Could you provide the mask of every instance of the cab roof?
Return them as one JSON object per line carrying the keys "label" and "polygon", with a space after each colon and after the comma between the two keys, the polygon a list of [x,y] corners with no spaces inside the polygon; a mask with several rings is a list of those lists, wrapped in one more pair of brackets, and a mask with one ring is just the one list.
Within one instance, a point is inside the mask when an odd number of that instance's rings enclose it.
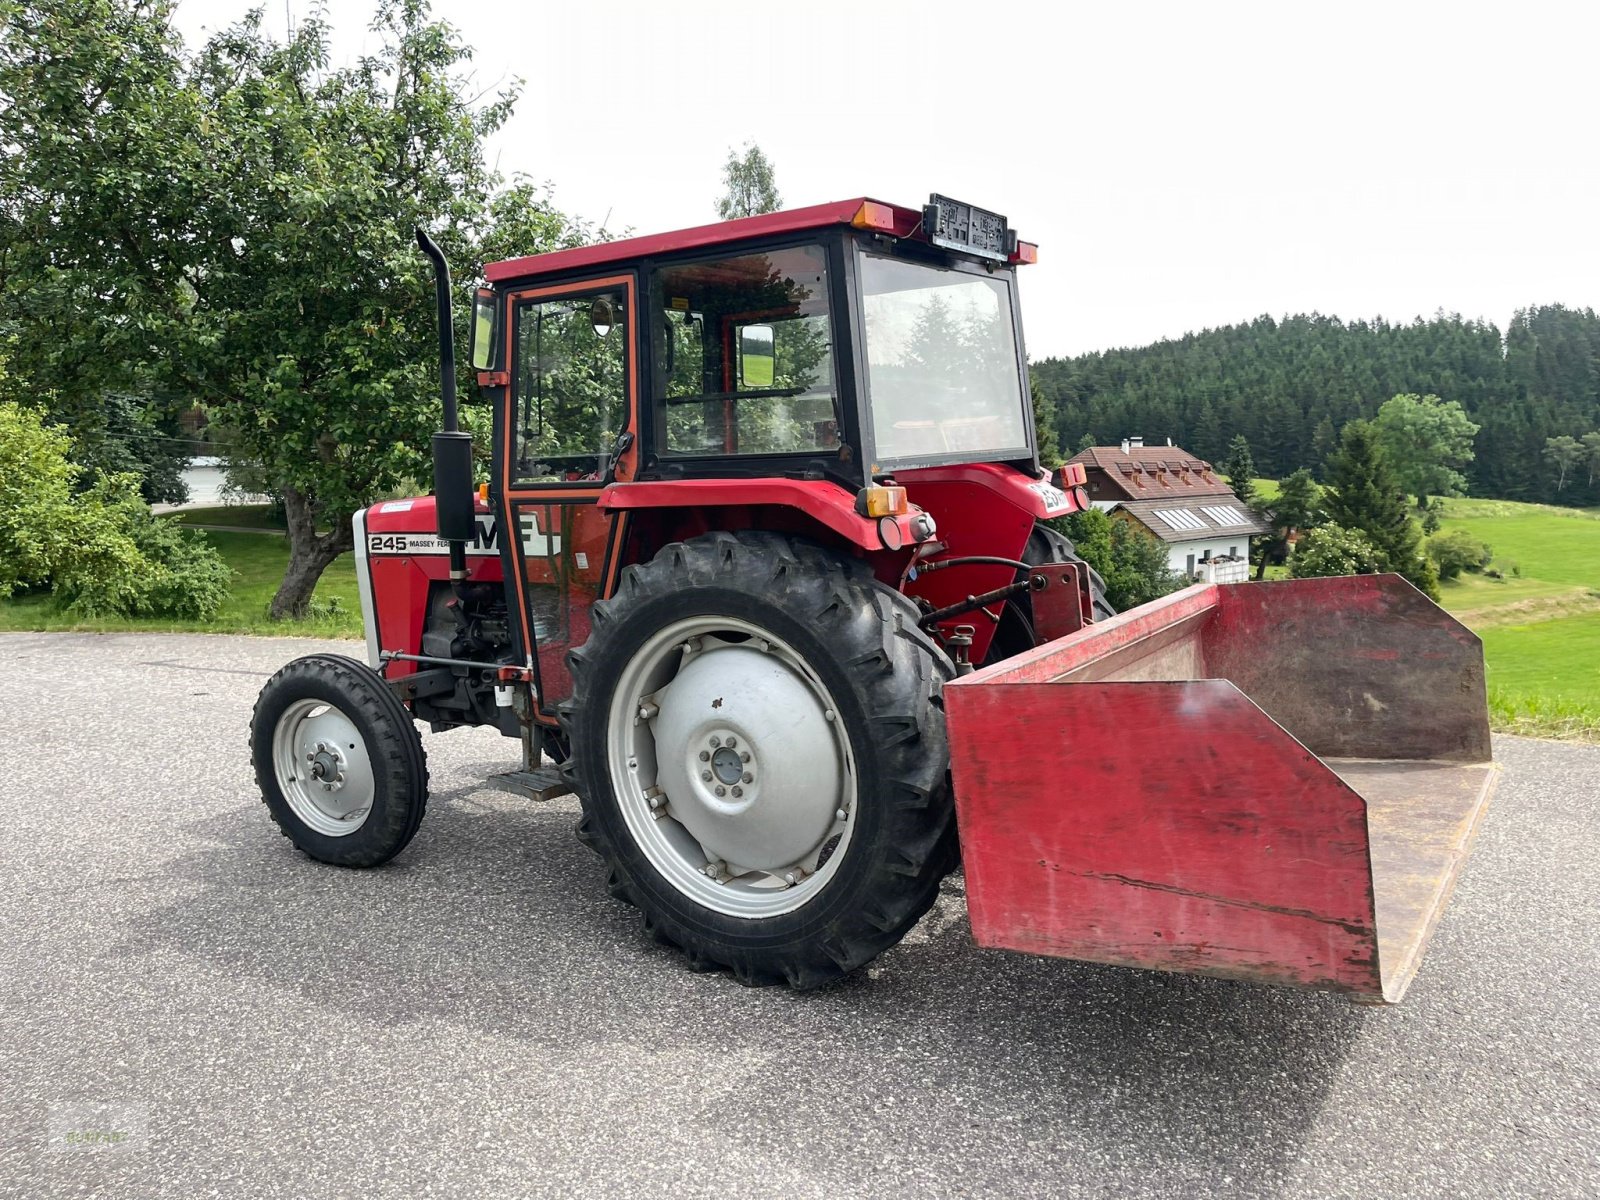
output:
{"label": "cab roof", "polygon": [[619,266],[659,254],[707,247],[758,237],[774,236],[852,223],[868,202],[878,207],[872,228],[897,237],[910,237],[922,220],[922,212],[860,197],[830,203],[719,222],[674,232],[646,235],[487,264],[484,274],[489,282],[561,274],[615,264]]}

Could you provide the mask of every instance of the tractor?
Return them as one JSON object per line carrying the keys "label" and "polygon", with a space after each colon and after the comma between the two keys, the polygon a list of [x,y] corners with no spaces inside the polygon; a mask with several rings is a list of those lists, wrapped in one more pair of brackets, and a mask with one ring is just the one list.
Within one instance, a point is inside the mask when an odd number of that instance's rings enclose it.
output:
{"label": "tractor", "polygon": [[1495,782],[1478,640],[1397,576],[1196,586],[1117,615],[1098,576],[1050,522],[1088,507],[1082,466],[1040,466],[1019,307],[1016,270],[1038,258],[1001,215],[937,195],[916,208],[861,198],[489,264],[471,316],[471,367],[494,416],[487,484],[476,486],[473,440],[458,428],[449,267],[425,232],[417,238],[435,266],[443,421],[433,441],[434,494],[376,503],[353,517],[367,662],[318,653],[289,663],[263,687],[251,721],[251,754],[267,810],[296,848],[327,864],[375,868],[406,848],[424,815],[429,780],[420,732],[487,725],[520,742],[521,764],[496,782],[538,800],[576,793],[579,837],[603,859],[610,892],[697,969],[726,970],[742,983],[814,988],[854,972],[905,937],[959,864],[977,942],[1037,954],[1339,991],[1372,1003],[1400,999],[1457,877]]}

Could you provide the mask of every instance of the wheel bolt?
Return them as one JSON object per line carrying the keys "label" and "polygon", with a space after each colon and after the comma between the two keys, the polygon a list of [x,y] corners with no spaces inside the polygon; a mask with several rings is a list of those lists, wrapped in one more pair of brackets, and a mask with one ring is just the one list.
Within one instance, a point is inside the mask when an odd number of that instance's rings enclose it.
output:
{"label": "wheel bolt", "polygon": [[709,740],[709,743],[712,748],[716,748],[720,747],[722,743],[720,737],[716,735],[712,735]]}
{"label": "wheel bolt", "polygon": [[729,748],[734,748],[737,744],[736,738],[730,735],[726,740],[725,744]]}
{"label": "wheel bolt", "polygon": [[703,781],[710,782],[712,778],[712,774],[709,770],[701,772],[701,777]]}
{"label": "wheel bolt", "polygon": [[742,776],[742,783],[749,783],[753,782],[753,773],[747,771]]}
{"label": "wheel bolt", "polygon": [[731,790],[732,794],[735,798],[742,797],[743,793],[743,788],[737,785],[734,785]]}
{"label": "wheel bolt", "polygon": [[702,762],[708,762],[710,758],[710,755],[709,751],[703,750],[699,752],[698,759]]}
{"label": "wheel bolt", "polygon": [[847,811],[843,808],[839,808],[836,812],[836,819],[841,820],[845,820],[847,817]]}
{"label": "wheel bolt", "polygon": [[836,720],[836,713],[830,709],[825,711],[825,721],[832,722]]}
{"label": "wheel bolt", "polygon": [[784,879],[785,883],[792,886],[798,881],[795,872],[789,872],[785,874]]}
{"label": "wheel bolt", "polygon": [[742,751],[739,756],[742,763],[749,763],[751,760],[751,754],[747,751]]}
{"label": "wheel bolt", "polygon": [[715,795],[719,797],[726,795],[726,789],[720,784],[714,788]]}

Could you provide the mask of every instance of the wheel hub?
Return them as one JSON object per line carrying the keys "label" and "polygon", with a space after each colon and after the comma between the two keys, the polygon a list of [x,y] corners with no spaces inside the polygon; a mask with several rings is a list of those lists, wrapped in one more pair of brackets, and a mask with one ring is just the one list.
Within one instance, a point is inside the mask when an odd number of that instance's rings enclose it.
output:
{"label": "wheel hub", "polygon": [[360,828],[371,808],[375,793],[373,770],[363,739],[350,717],[329,703],[309,698],[292,702],[279,717],[273,736],[273,755],[278,786],[295,814],[312,829],[326,836],[345,836]]}
{"label": "wheel hub", "polygon": [[669,801],[672,816],[693,835],[710,859],[771,873],[797,864],[817,849],[832,826],[841,801],[843,774],[830,713],[812,687],[791,667],[755,640],[732,644],[708,639],[654,699],[659,710],[651,722],[659,765],[657,781]]}
{"label": "wheel hub", "polygon": [[336,790],[343,787],[345,780],[343,769],[344,759],[337,748],[319,740],[313,750],[308,753],[309,774],[312,780],[321,783],[325,790]]}
{"label": "wheel hub", "polygon": [[711,758],[711,768],[716,778],[726,785],[734,785],[739,783],[744,773],[744,764],[736,751],[725,746],[715,751]]}

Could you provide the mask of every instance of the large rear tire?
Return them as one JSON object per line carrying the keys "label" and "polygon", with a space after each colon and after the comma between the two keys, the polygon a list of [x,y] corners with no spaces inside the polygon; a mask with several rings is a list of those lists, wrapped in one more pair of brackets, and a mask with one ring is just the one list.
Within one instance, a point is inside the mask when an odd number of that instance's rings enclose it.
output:
{"label": "large rear tire", "polygon": [[251,750],[257,781],[272,819],[299,850],[320,861],[342,866],[375,867],[396,856],[414,836],[425,811],[428,783],[425,755],[412,717],[381,677],[364,664],[340,655],[310,655],[293,661],[276,673],[261,690],[251,720]]}
{"label": "large rear tire", "polygon": [[898,942],[931,905],[956,856],[954,815],[947,784],[948,750],[938,692],[953,668],[920,627],[914,605],[877,582],[864,564],[842,561],[816,545],[771,534],[721,532],[667,546],[650,562],[624,570],[615,598],[594,605],[591,639],[569,655],[574,691],[562,714],[574,753],[566,768],[584,807],[578,835],[607,862],[611,894],[641,909],[647,931],[682,950],[696,969],[729,968],[741,982],[809,988],[843,977]]}

